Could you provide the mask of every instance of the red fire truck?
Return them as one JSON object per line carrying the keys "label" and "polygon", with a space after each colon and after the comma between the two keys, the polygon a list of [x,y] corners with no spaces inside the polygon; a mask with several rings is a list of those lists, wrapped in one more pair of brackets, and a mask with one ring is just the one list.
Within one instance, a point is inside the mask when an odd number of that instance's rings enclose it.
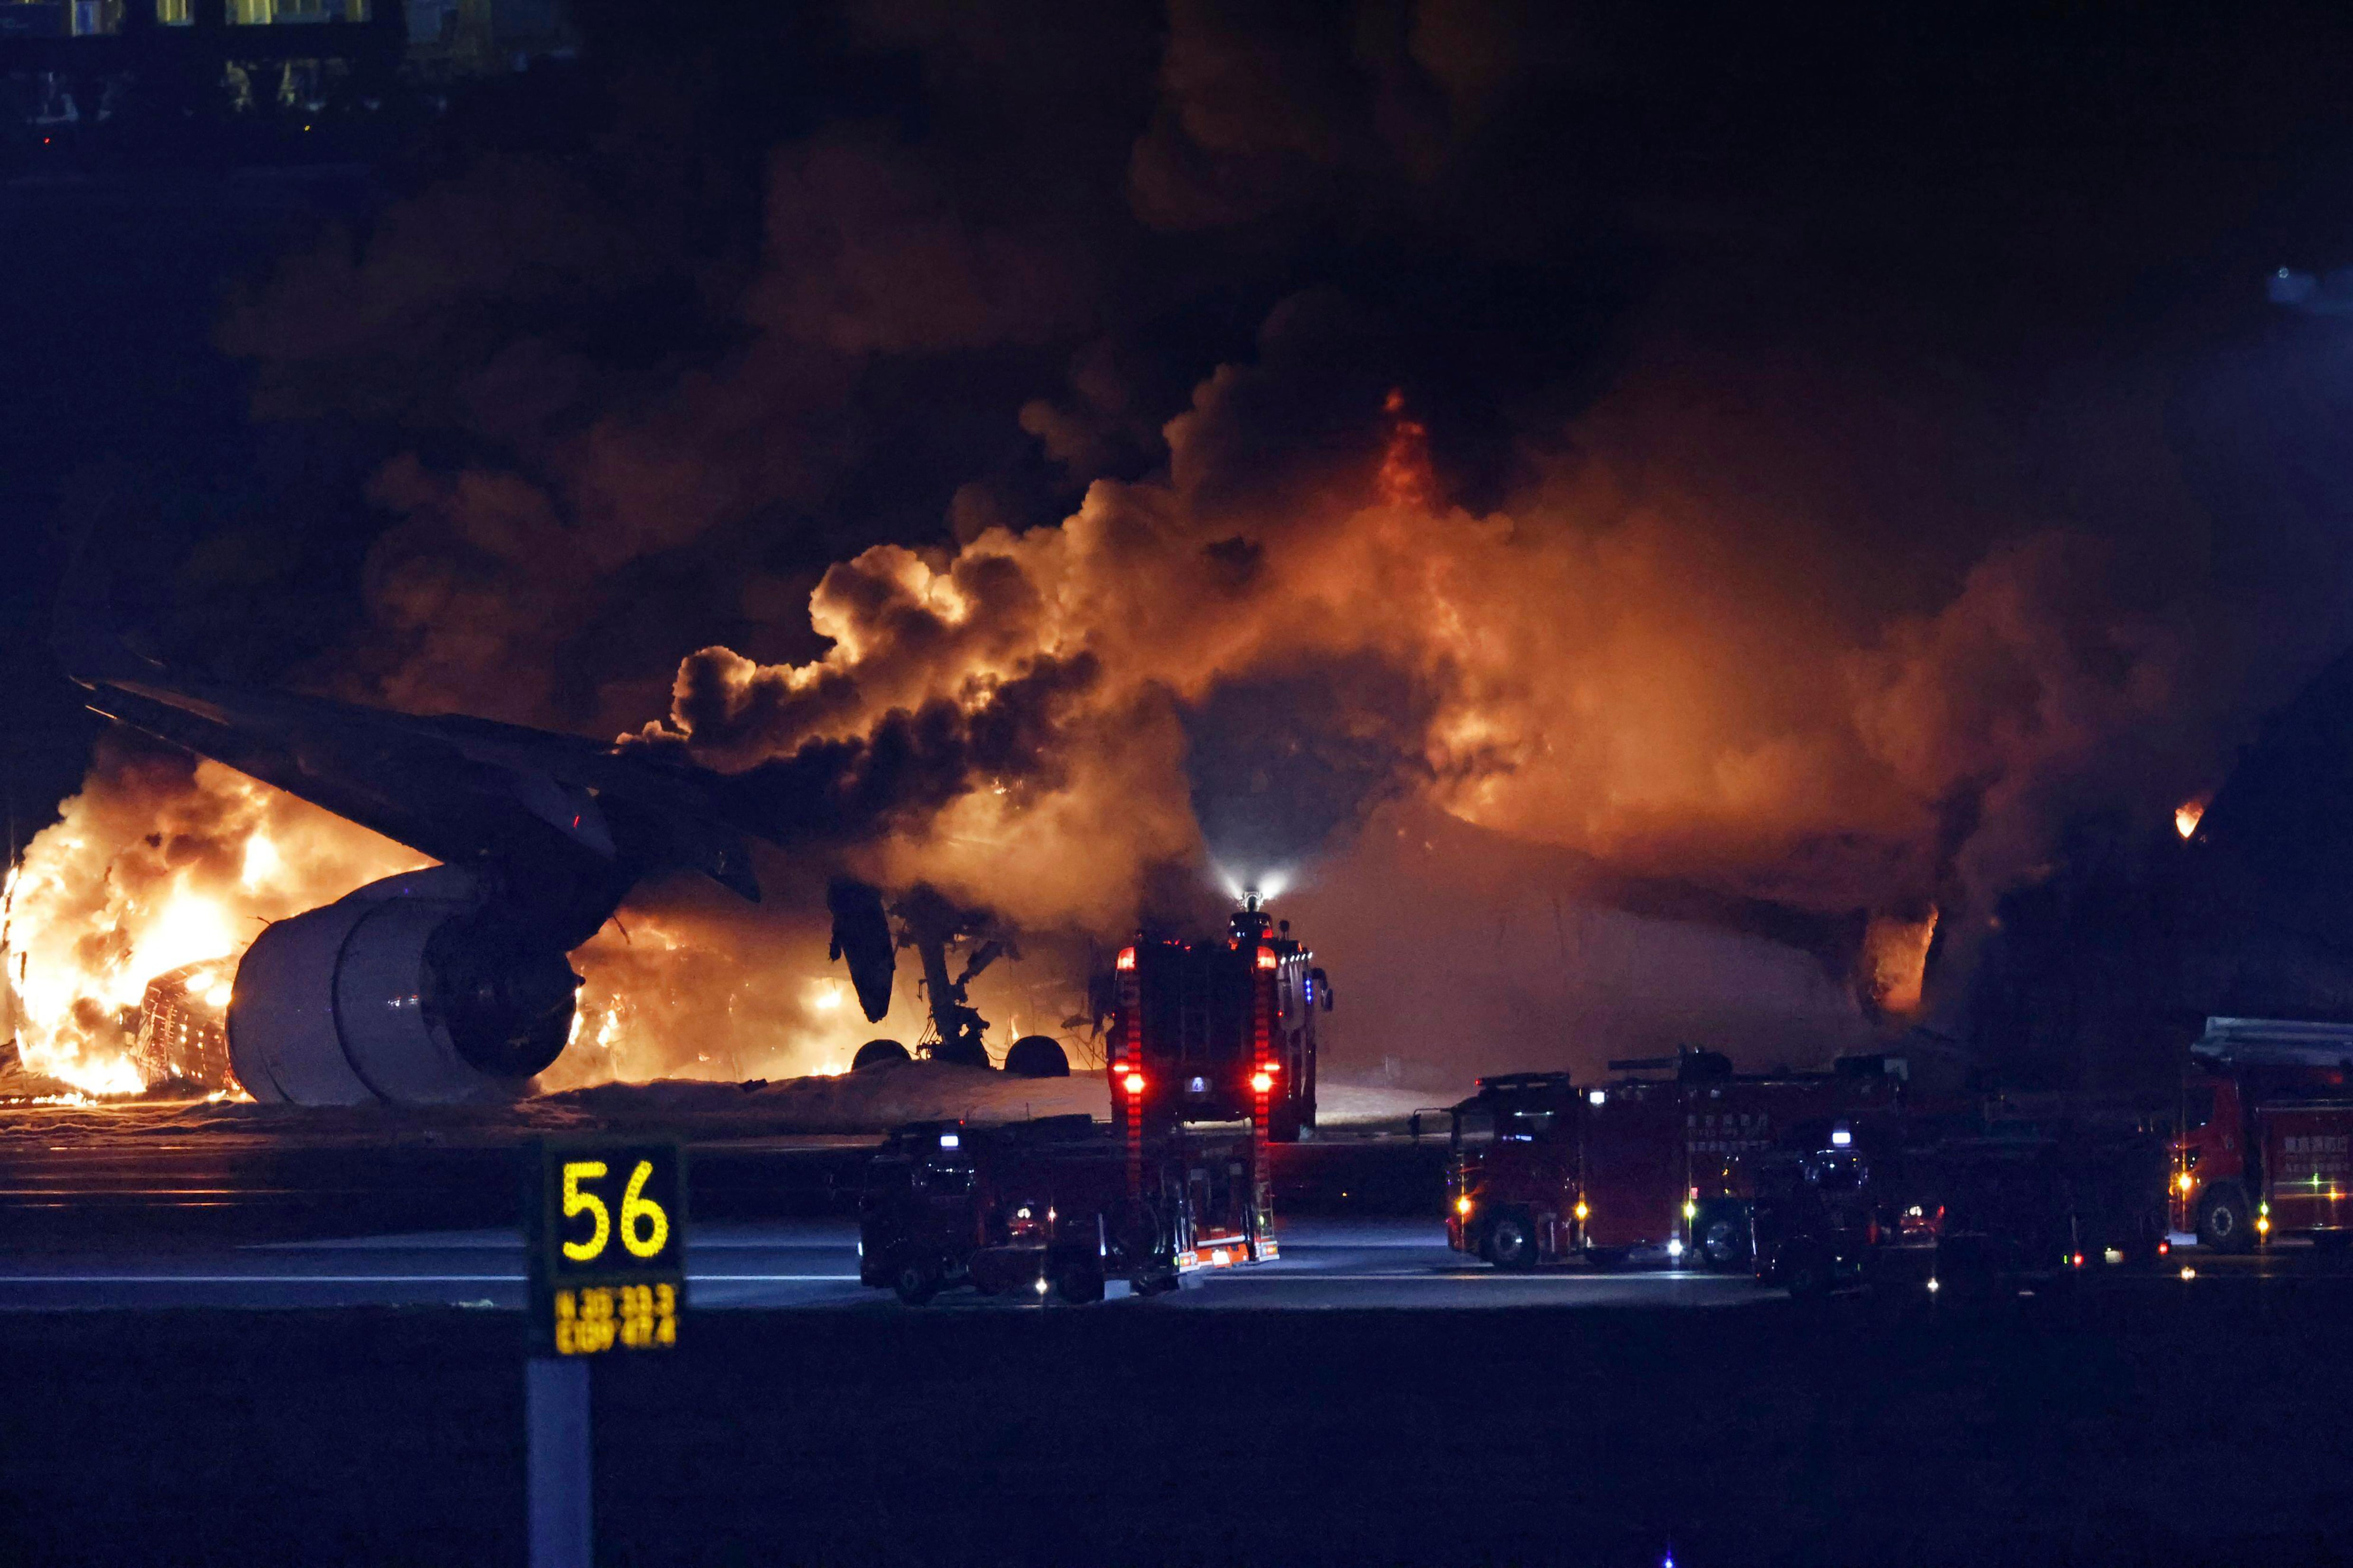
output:
{"label": "red fire truck", "polygon": [[2274,1236],[2300,1235],[2335,1245],[2353,1237],[2353,1024],[2213,1017],[2191,1049],[2178,1135],[2172,1143],[2172,1226],[2178,1231],[2193,1232],[2202,1247],[2242,1252]]}
{"label": "red fire truck", "polygon": [[1525,1268],[1578,1253],[1608,1262],[1649,1253],[1679,1262],[1689,1253],[1712,1268],[1746,1268],[1751,1253],[1748,1201],[1737,1176],[1738,1160],[1771,1146],[1781,1130],[1799,1121],[1853,1115],[1899,1101],[1905,1075],[1900,1058],[1842,1058],[1831,1072],[1738,1075],[1722,1055],[1685,1047],[1675,1057],[1611,1062],[1612,1081],[1579,1088],[1565,1074],[1523,1074],[1481,1079],[1475,1095],[1453,1107],[1447,1221],[1450,1245],[1504,1268]]}
{"label": "red fire truck", "polygon": [[1082,1304],[1101,1300],[1108,1278],[1124,1277],[1143,1295],[1173,1289],[1186,1274],[1271,1259],[1276,1251],[1257,1140],[1245,1134],[1173,1128],[1135,1144],[1082,1114],[997,1126],[943,1121],[910,1124],[896,1131],[870,1163],[860,1206],[860,1279],[866,1285],[892,1288],[909,1305],[923,1305],[943,1289],[966,1286],[984,1294],[1021,1291]]}
{"label": "red fire truck", "polygon": [[1315,1124],[1316,1015],[1333,1008],[1332,987],[1309,950],[1290,936],[1288,921],[1275,928],[1254,893],[1234,915],[1224,941],[1195,942],[1144,937],[1120,952],[1116,960],[1113,1019],[1106,1068],[1116,1120],[1136,1119],[1149,1131],[1188,1122],[1253,1121],[1274,1142],[1294,1142]]}

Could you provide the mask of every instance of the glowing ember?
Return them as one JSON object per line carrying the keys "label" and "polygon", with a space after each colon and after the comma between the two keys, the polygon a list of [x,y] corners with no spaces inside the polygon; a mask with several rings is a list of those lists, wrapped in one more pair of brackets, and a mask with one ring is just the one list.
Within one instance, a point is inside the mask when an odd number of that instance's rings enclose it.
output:
{"label": "glowing ember", "polygon": [[2202,799],[2192,799],[2179,805],[2174,814],[2174,822],[2179,835],[2185,840],[2189,839],[2195,833],[2203,816],[2207,803]]}

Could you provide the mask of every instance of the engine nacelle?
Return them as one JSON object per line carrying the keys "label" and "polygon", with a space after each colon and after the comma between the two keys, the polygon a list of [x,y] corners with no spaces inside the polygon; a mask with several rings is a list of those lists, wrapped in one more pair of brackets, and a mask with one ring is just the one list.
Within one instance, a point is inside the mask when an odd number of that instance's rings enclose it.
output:
{"label": "engine nacelle", "polygon": [[258,1102],[309,1105],[436,1104],[508,1098],[554,1060],[569,1038],[578,978],[554,942],[486,901],[479,880],[461,867],[438,867],[375,882],[332,904],[270,925],[258,936],[239,964],[227,1017],[230,1064],[239,1081]]}

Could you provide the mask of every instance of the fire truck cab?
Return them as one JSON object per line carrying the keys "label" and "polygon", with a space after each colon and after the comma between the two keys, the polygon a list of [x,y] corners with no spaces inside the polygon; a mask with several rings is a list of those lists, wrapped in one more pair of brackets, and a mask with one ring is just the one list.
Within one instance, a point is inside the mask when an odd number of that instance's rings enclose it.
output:
{"label": "fire truck cab", "polygon": [[2340,1244],[2353,1236],[2353,1024],[2213,1017],[2191,1049],[2171,1158],[2170,1226],[2194,1234],[2200,1246],[2226,1252],[2244,1251],[2275,1236],[2303,1235],[2318,1243]]}
{"label": "fire truck cab", "polygon": [[1521,1268],[1580,1251],[1587,1210],[1582,1195],[1580,1096],[1567,1073],[1523,1073],[1479,1079],[1472,1097],[1451,1108],[1447,1231],[1450,1246],[1504,1268]]}
{"label": "fire truck cab", "polygon": [[1920,1283],[1934,1276],[1934,1258],[1944,1210],[1936,1197],[1914,1191],[1904,1148],[1905,1127],[1893,1117],[1809,1121],[1791,1129],[1774,1150],[1746,1157],[1742,1163],[1749,1192],[1753,1266],[1758,1282],[1785,1288],[1798,1300],[1818,1300],[1847,1286],[1880,1287],[1894,1279]]}

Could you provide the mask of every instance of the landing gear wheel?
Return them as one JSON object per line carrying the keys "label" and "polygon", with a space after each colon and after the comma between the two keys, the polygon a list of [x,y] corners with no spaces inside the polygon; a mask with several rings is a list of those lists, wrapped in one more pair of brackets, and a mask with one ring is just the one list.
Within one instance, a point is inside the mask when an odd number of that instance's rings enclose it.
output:
{"label": "landing gear wheel", "polygon": [[1743,1227],[1730,1215],[1719,1215],[1705,1220],[1697,1237],[1697,1249],[1702,1265],[1712,1270],[1727,1271],[1744,1268],[1748,1260],[1748,1242]]}
{"label": "landing gear wheel", "polygon": [[878,1068],[906,1063],[913,1059],[906,1047],[897,1041],[886,1038],[878,1038],[870,1041],[859,1047],[852,1059],[851,1068],[853,1072],[871,1071]]}
{"label": "landing gear wheel", "polygon": [[929,1303],[937,1294],[941,1285],[940,1271],[937,1265],[928,1260],[911,1258],[902,1263],[894,1277],[893,1287],[900,1300],[907,1306],[921,1306]]}
{"label": "landing gear wheel", "polygon": [[2256,1235],[2252,1215],[2243,1194],[2234,1184],[2215,1184],[2205,1195],[2198,1213],[2196,1235],[2201,1247],[2219,1253],[2243,1253],[2253,1248]]}
{"label": "landing gear wheel", "polygon": [[1011,1076],[1036,1079],[1070,1077],[1070,1068],[1067,1054],[1059,1041],[1051,1037],[1033,1036],[1018,1038],[1008,1050],[1003,1069]]}
{"label": "landing gear wheel", "polygon": [[1487,1259],[1497,1268],[1518,1271],[1532,1268],[1536,1260],[1536,1246],[1533,1226],[1525,1216],[1510,1210],[1494,1216],[1490,1222],[1483,1247]]}
{"label": "landing gear wheel", "polygon": [[1104,1294],[1104,1281],[1099,1269],[1082,1264],[1073,1263],[1065,1266],[1055,1274],[1052,1282],[1054,1293],[1063,1302],[1073,1305],[1084,1305],[1101,1302]]}

